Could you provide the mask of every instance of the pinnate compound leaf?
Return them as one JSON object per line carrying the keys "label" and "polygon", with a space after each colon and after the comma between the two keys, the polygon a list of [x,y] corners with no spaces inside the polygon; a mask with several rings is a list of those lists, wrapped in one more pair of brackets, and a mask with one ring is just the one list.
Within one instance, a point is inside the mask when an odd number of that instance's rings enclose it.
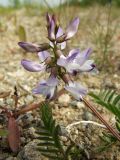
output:
{"label": "pinnate compound leaf", "polygon": [[56,125],[56,123],[54,119],[53,118],[52,114],[52,110],[50,106],[46,103],[44,103],[41,108],[42,118],[41,118],[43,122],[43,126],[41,128],[40,127],[38,132],[37,130],[38,138],[40,141],[38,145],[38,149],[41,153],[43,155],[51,159],[56,160],[54,159],[59,160],[63,160],[64,158],[64,154],[63,145],[62,147],[61,142],[59,136],[59,129],[60,129],[59,125]]}
{"label": "pinnate compound leaf", "polygon": [[[115,91],[109,89],[107,90],[102,90],[98,93],[100,94],[96,94],[92,92],[88,94],[90,95],[90,96],[94,98],[95,102],[106,108],[115,115],[116,122],[115,124],[118,131],[120,134],[120,95],[115,92]],[[100,152],[105,150],[109,148],[111,148],[109,147],[117,141],[116,137],[115,137],[112,135],[103,133],[103,136],[100,137],[104,143],[105,144],[100,146],[102,147],[98,147],[98,151],[100,151]]]}
{"label": "pinnate compound leaf", "polygon": [[92,92],[89,93],[90,96],[93,97],[96,102],[97,103],[106,108],[110,111],[120,120],[120,95],[115,92],[115,91],[109,89],[107,90],[101,90],[99,94],[96,94]]}

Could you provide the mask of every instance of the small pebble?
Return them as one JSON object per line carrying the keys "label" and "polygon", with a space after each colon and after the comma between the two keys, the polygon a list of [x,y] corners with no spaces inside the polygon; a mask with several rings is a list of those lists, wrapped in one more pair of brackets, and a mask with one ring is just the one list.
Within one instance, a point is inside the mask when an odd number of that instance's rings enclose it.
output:
{"label": "small pebble", "polygon": [[4,75],[0,73],[0,81],[4,79]]}
{"label": "small pebble", "polygon": [[28,103],[32,103],[34,100],[32,95],[27,95],[26,99]]}
{"label": "small pebble", "polygon": [[2,99],[0,99],[0,106],[2,106],[2,108],[5,104],[4,105],[4,100]]}
{"label": "small pebble", "polygon": [[6,104],[13,105],[13,99],[8,98],[6,101],[8,103]]}
{"label": "small pebble", "polygon": [[64,94],[60,96],[58,100],[58,102],[64,104],[62,103],[67,104],[71,101],[71,100],[70,96],[68,94]]}
{"label": "small pebble", "polygon": [[85,105],[81,102],[77,102],[77,108],[80,109],[85,107]]}
{"label": "small pebble", "polygon": [[67,142],[68,140],[66,137],[62,136],[60,137],[63,142]]}

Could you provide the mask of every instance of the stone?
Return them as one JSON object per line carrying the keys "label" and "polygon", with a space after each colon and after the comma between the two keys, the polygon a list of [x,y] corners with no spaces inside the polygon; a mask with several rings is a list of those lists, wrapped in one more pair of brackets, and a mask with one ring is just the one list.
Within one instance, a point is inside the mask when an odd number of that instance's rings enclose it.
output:
{"label": "stone", "polygon": [[28,103],[32,103],[34,100],[32,95],[27,95],[26,99]]}
{"label": "stone", "polygon": [[64,94],[62,95],[58,98],[58,102],[64,104],[66,104],[70,103],[71,99],[69,95],[68,94]]}
{"label": "stone", "polygon": [[77,104],[76,104],[78,109],[81,109],[85,107],[86,106],[82,103],[84,102],[77,102]]}
{"label": "stone", "polygon": [[[39,142],[39,140],[35,139],[37,140],[34,140],[30,142],[24,147],[22,151],[20,151],[17,157],[19,160],[24,160],[22,159],[27,160],[45,160],[45,156],[44,158],[39,151],[37,149],[38,146],[37,145]],[[46,160],[48,160],[47,158]]]}
{"label": "stone", "polygon": [[0,81],[4,79],[4,75],[0,73]]}
{"label": "stone", "polygon": [[9,157],[7,158],[5,159],[7,160],[14,160],[14,157]]}

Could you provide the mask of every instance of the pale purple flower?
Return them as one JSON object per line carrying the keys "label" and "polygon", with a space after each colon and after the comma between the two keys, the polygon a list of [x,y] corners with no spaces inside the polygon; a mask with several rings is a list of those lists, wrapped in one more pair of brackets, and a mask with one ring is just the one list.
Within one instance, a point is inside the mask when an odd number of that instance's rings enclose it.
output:
{"label": "pale purple flower", "polygon": [[55,16],[53,15],[51,15],[47,13],[46,16],[47,23],[48,37],[50,41],[54,41],[55,39],[55,31],[56,23]]}
{"label": "pale purple flower", "polygon": [[38,52],[38,56],[39,56],[41,62],[43,62],[48,58],[50,58],[50,53],[46,51],[41,51],[43,52]]}
{"label": "pale purple flower", "polygon": [[46,65],[44,61],[48,58],[50,57],[50,56],[49,52],[45,51],[41,51],[43,52],[39,52],[38,55],[40,59],[41,62],[44,62],[42,63],[38,63],[28,60],[23,59],[21,62],[22,66],[27,70],[31,72],[35,72],[44,71],[46,69]]}
{"label": "pale purple flower", "polygon": [[[63,30],[59,25],[58,30],[56,35],[56,39],[57,39],[63,35],[64,34]],[[66,45],[66,41],[62,41],[64,42],[58,43],[56,44],[60,45],[61,50],[65,49]]]}
{"label": "pale purple flower", "polygon": [[[35,43],[23,42],[19,42],[18,44],[25,50],[29,52],[36,52],[40,60],[40,63],[34,62],[30,60],[25,60],[24,58],[21,62],[22,66],[27,70],[31,72],[35,72],[44,71],[50,73],[49,79],[40,81],[36,88],[33,89],[33,93],[36,94],[41,94],[43,95],[48,99],[54,100],[56,92],[58,83],[58,79],[60,78],[64,81],[65,85],[65,89],[71,93],[77,100],[82,100],[82,97],[86,95],[87,94],[87,90],[83,86],[76,82],[73,82],[72,77],[74,75],[77,73],[93,71],[97,71],[95,69],[94,61],[89,59],[89,57],[91,53],[91,49],[87,49],[83,51],[80,51],[80,49],[73,49],[69,52],[67,56],[64,56],[61,50],[63,50],[66,46],[66,42],[75,35],[78,29],[79,23],[79,18],[77,17],[72,20],[66,28],[65,32],[63,30],[59,24],[55,15],[46,14],[47,23],[47,27],[49,43],[44,43],[39,45],[33,44]],[[53,52],[52,56],[50,56],[50,52],[45,51],[49,49]]]}
{"label": "pale purple flower", "polygon": [[[54,42],[58,47],[59,45],[61,50],[65,49],[66,45],[66,41],[65,40],[61,41],[63,42],[57,43],[57,39],[63,35],[64,33],[61,27],[59,26],[56,34],[55,35],[55,31],[52,30],[48,31],[49,35],[48,36],[50,40],[52,40],[50,42],[50,46],[54,48]],[[50,34],[52,36],[49,37]],[[49,32],[50,32],[50,33],[49,34]],[[53,42],[52,43],[52,41],[53,41]]]}
{"label": "pale purple flower", "polygon": [[46,17],[47,21],[48,37],[51,42],[50,43],[51,47],[55,46],[53,45],[55,44],[60,45],[60,48],[63,49],[66,47],[66,40],[68,40],[75,35],[78,29],[79,23],[79,18],[77,17],[69,23],[68,27],[67,27],[65,32],[63,32],[63,30],[57,23],[57,21],[54,15],[50,16],[52,15],[47,14]]}
{"label": "pale purple flower", "polygon": [[64,88],[71,93],[76,100],[81,100],[83,99],[81,98],[87,94],[87,89],[83,87],[83,86],[76,82],[69,81],[67,85],[66,83],[66,86]]}
{"label": "pale purple flower", "polygon": [[54,20],[52,18],[50,22],[50,27],[48,29],[48,37],[49,37],[51,41],[55,39],[55,25],[56,25]]}
{"label": "pale purple flower", "polygon": [[85,71],[87,72],[93,70],[95,66],[94,63],[94,61],[92,60],[88,60],[89,56],[91,52],[91,49],[84,50],[83,52],[79,52],[81,51],[78,49],[74,49],[70,51],[67,57],[66,57],[63,55],[61,55],[59,59],[58,58],[57,63],[59,66],[63,66],[67,71],[67,72],[72,73],[77,72],[81,72]]}
{"label": "pale purple flower", "polygon": [[43,64],[39,64],[35,62],[28,60],[23,59],[21,62],[22,66],[27,70],[31,72],[37,72],[45,70],[46,67],[45,64],[41,63]]}
{"label": "pale purple flower", "polygon": [[66,30],[66,40],[67,40],[74,36],[76,33],[78,29],[79,23],[79,18],[77,17],[71,21]]}
{"label": "pale purple flower", "polygon": [[39,46],[35,44],[28,42],[20,42],[17,44],[25,50],[25,51],[32,52],[39,52],[40,50]]}
{"label": "pale purple flower", "polygon": [[38,45],[33,43],[27,42],[18,42],[18,45],[25,50],[25,51],[34,53],[35,51],[35,53],[40,52],[46,50],[48,50],[50,47],[51,46],[47,43],[40,44]]}
{"label": "pale purple flower", "polygon": [[33,89],[33,93],[36,94],[41,94],[45,96],[46,96],[47,100],[48,99],[54,98],[53,97],[55,93],[56,88],[58,84],[58,79],[53,75],[51,75],[47,81],[43,80],[41,81],[35,89]]}

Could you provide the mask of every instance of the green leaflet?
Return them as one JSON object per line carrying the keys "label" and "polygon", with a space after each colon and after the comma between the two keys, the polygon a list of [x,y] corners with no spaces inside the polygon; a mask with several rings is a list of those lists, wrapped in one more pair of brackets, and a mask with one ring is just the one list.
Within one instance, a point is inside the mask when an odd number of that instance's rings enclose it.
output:
{"label": "green leaflet", "polygon": [[95,102],[106,108],[110,111],[120,120],[120,95],[117,95],[115,91],[111,90],[101,90],[99,94],[98,95],[93,93],[94,92],[90,92],[89,95],[95,99],[93,100],[97,101]]}
{"label": "green leaflet", "polygon": [[45,103],[39,108],[41,109],[40,112],[41,118],[43,122],[42,127],[41,125],[36,133],[38,134],[38,139],[41,141],[38,144],[38,150],[43,156],[47,157],[52,160],[70,160],[74,159],[78,157],[79,159],[82,155],[82,152],[84,155],[84,150],[79,148],[78,147],[77,145],[72,142],[71,141],[70,145],[66,146],[61,142],[59,134],[60,132],[60,126],[55,124],[57,123],[55,121],[53,118],[52,111],[51,105],[50,107],[47,103]]}
{"label": "green leaflet", "polygon": [[43,105],[42,103],[41,111],[42,115],[41,120],[42,118],[43,124],[44,126],[39,129],[39,131],[37,131],[37,133],[39,136],[38,138],[40,141],[38,145],[38,149],[41,153],[42,154],[47,157],[51,159],[55,159],[62,160],[62,159],[64,160],[64,153],[63,146],[60,141],[59,136],[59,129],[60,129],[59,125],[56,125],[55,120],[53,118],[52,114],[52,110],[50,106],[46,103],[44,103]]}
{"label": "green leaflet", "polygon": [[[100,94],[96,94],[92,92],[89,93],[90,96],[94,98],[95,102],[106,108],[115,115],[116,121],[116,123],[115,124],[118,131],[119,133],[120,131],[120,95],[115,92],[115,91],[109,89],[107,90],[102,90],[98,93]],[[104,145],[103,145],[99,147],[98,146],[98,151],[100,152],[110,148],[111,145],[115,143],[116,143],[117,140],[113,135],[109,134],[111,135],[103,133],[103,135],[104,136],[100,137],[104,143]]]}
{"label": "green leaflet", "polygon": [[70,145],[66,146],[63,145],[61,141],[59,136],[60,126],[55,124],[57,123],[55,121],[53,118],[52,112],[52,108],[46,103],[43,103],[41,109],[41,118],[43,122],[43,127],[42,125],[36,133],[38,134],[38,138],[40,141],[38,145],[38,149],[41,153],[43,155],[46,157],[47,157],[52,160],[70,160],[74,159],[71,157],[77,157],[76,152],[76,150],[79,154],[78,157],[80,156],[81,152],[81,150],[77,148],[77,145],[73,144],[73,142],[70,143]]}

